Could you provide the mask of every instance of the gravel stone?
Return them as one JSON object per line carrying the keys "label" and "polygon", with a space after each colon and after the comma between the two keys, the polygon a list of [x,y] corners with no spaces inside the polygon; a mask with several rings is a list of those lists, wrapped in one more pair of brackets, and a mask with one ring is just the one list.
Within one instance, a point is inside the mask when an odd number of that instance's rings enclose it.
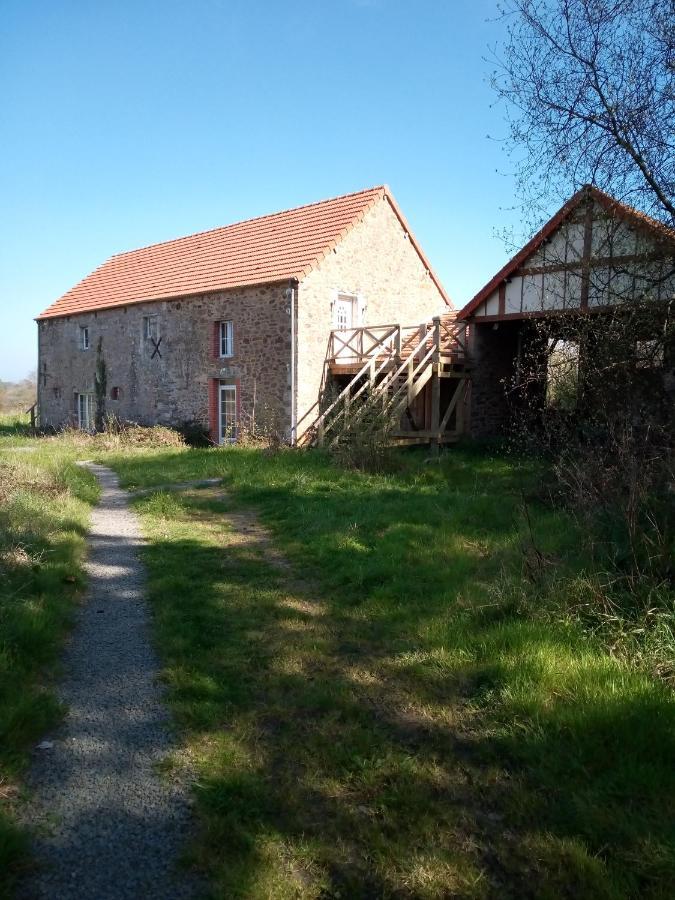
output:
{"label": "gravel stone", "polygon": [[145,573],[137,553],[142,541],[138,520],[128,507],[127,495],[119,488],[117,476],[108,468],[86,462],[101,484],[101,503],[93,510],[87,564],[88,586],[65,657],[65,677],[57,693],[68,709],[66,720],[50,738],[53,745],[49,752],[36,750],[27,780],[29,798],[20,817],[33,830],[36,869],[20,883],[17,897],[56,900],[104,900],[193,898],[197,893],[197,879],[176,864],[190,834],[190,803],[186,784],[158,775],[156,766],[172,748],[169,722],[158,683],[158,662],[151,643],[149,612],[145,594]]}

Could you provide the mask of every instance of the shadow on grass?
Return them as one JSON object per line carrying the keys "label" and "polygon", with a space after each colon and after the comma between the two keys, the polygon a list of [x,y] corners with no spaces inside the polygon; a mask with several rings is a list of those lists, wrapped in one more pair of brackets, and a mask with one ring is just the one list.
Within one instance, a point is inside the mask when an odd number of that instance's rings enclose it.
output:
{"label": "shadow on grass", "polygon": [[[348,478],[312,460],[309,475],[295,464],[261,480],[261,463],[254,461],[228,474],[241,502],[255,502],[279,536],[302,580],[273,569],[251,548],[224,545],[217,531],[199,532],[205,509],[216,523],[223,504],[176,499],[162,516],[150,497],[138,506],[156,517],[146,555],[160,644],[174,707],[199,761],[199,796],[205,836],[198,857],[230,895],[390,897],[465,896],[534,897],[666,897],[675,867],[666,797],[672,799],[673,706],[665,691],[589,648],[578,634],[521,619],[514,610],[489,601],[487,586],[511,559],[516,516],[508,496],[518,481],[507,471],[492,493],[472,490],[461,476],[434,494],[439,472],[417,480],[417,495],[387,479],[359,479],[356,495]],[[154,461],[141,484],[159,474]]]}

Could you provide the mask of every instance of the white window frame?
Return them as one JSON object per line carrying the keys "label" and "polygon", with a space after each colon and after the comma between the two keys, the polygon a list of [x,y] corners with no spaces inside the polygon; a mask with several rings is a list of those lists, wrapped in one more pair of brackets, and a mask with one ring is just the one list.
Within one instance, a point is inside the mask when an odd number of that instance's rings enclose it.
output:
{"label": "white window frame", "polygon": [[92,431],[95,424],[95,397],[94,393],[86,392],[76,393],[77,403],[78,429],[88,431]]}
{"label": "white window frame", "polygon": [[157,314],[154,314],[143,317],[143,334],[144,340],[152,340],[157,342],[159,338],[159,318]]}
{"label": "white window frame", "polygon": [[338,305],[340,301],[351,303],[352,312],[351,319],[351,329],[359,328],[365,325],[366,302],[362,294],[339,290],[334,292],[333,300],[332,304],[333,308],[333,329],[338,330],[342,330],[337,318]]}
{"label": "white window frame", "polygon": [[80,326],[80,350],[86,351],[90,349],[90,341],[89,326]]}
{"label": "white window frame", "polygon": [[[238,394],[237,385],[220,383],[218,387],[218,435],[219,445],[227,444],[236,442],[238,433],[238,418],[237,414]],[[232,394],[231,401],[234,405],[234,414],[230,434],[225,436],[224,431],[223,410],[223,394],[228,393]]]}
{"label": "white window frame", "polygon": [[234,332],[232,320],[224,320],[219,322],[219,332],[218,336],[219,358],[230,358],[234,356]]}

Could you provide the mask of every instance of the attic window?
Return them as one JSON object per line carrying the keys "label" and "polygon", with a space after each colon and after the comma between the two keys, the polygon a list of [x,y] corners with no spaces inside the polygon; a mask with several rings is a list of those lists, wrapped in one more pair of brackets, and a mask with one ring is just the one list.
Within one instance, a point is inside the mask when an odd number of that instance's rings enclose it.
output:
{"label": "attic window", "polygon": [[234,345],[233,322],[229,320],[219,322],[219,356],[222,358],[228,358],[234,356]]}
{"label": "attic window", "polygon": [[143,336],[145,340],[157,341],[159,336],[159,318],[157,315],[143,316]]}

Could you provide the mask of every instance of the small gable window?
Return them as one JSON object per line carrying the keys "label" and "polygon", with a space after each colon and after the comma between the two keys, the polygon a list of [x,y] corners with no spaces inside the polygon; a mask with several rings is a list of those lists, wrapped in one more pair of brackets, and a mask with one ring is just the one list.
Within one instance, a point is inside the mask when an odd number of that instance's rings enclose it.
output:
{"label": "small gable window", "polygon": [[143,336],[145,340],[151,340],[155,342],[158,340],[159,334],[159,322],[157,314],[143,317]]}
{"label": "small gable window", "polygon": [[80,349],[85,350],[90,350],[90,335],[88,326],[81,326],[79,332],[79,339]]}
{"label": "small gable window", "polygon": [[221,321],[219,324],[219,356],[222,358],[232,357],[234,355],[233,334],[233,321]]}

